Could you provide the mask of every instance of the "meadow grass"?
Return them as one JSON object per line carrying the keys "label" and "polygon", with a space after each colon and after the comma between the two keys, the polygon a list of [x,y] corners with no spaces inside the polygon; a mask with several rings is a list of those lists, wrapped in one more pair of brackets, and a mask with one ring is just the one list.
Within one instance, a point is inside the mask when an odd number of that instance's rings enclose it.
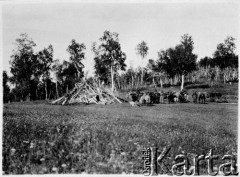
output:
{"label": "meadow grass", "polygon": [[[125,173],[129,174],[136,173],[141,174],[143,169],[142,152],[143,148],[149,147],[154,145],[158,147],[160,151],[165,147],[172,147],[166,160],[166,164],[170,166],[174,163],[174,157],[178,154],[184,154],[187,156],[206,154],[212,149],[213,153],[221,157],[226,154],[236,154],[237,150],[237,105],[209,103],[207,104],[195,104],[191,103],[177,104],[161,104],[152,106],[130,107],[129,103],[106,105],[76,105],[68,106],[50,105],[44,102],[25,102],[21,103],[4,104],[3,121],[3,153],[2,151],[3,170],[5,174],[33,174],[66,173],[94,173],[101,174],[105,173],[118,174]],[[206,166],[206,162],[201,165]],[[202,173],[206,173],[205,169]]]}

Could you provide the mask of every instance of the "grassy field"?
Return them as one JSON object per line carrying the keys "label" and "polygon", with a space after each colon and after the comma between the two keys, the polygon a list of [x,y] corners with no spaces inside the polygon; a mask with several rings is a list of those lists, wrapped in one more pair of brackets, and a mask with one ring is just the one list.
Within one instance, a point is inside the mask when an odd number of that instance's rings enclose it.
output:
{"label": "grassy field", "polygon": [[[154,145],[158,147],[160,151],[167,146],[172,148],[166,160],[166,164],[170,166],[174,163],[174,157],[178,154],[184,154],[187,156],[207,154],[211,148],[214,154],[221,157],[225,154],[236,154],[237,150],[237,104],[219,104],[215,103],[201,104],[186,103],[182,104],[161,104],[152,106],[132,107],[127,103],[107,105],[82,105],[64,106],[52,105],[42,102],[25,102],[21,103],[13,103],[4,105],[3,122],[3,170],[5,174],[25,174],[64,173],[142,173],[143,168],[142,153],[143,148]],[[205,161],[201,165],[206,166]],[[202,173],[206,173],[203,167]]]}

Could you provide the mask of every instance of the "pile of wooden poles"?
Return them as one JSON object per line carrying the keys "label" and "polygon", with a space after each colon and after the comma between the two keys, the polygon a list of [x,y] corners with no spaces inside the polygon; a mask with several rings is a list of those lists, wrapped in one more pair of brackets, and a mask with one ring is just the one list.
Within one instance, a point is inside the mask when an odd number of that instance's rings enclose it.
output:
{"label": "pile of wooden poles", "polygon": [[85,81],[83,81],[83,82],[75,84],[75,86],[73,90],[68,94],[59,98],[56,100],[52,101],[51,105],[52,104],[59,104],[63,105],[70,104],[82,103],[87,104],[104,104],[104,105],[113,103],[115,102],[122,103],[121,98],[119,98],[109,91],[104,91],[104,89],[100,88],[103,86],[94,82],[90,84],[89,84]]}

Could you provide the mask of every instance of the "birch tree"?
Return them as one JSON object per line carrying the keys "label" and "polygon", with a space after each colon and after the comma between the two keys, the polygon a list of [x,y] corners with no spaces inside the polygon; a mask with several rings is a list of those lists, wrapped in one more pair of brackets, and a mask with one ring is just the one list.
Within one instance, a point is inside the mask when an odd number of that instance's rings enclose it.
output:
{"label": "birch tree", "polygon": [[[144,60],[148,53],[148,49],[149,49],[146,42],[144,41],[142,41],[142,42],[138,44],[136,49],[137,53],[137,54],[141,56],[142,60]],[[142,65],[142,71],[141,82],[141,86],[143,86],[143,83],[144,69]]]}
{"label": "birch tree", "polygon": [[125,62],[126,58],[126,54],[121,50],[121,46],[119,42],[118,35],[119,34],[115,32],[105,31],[103,35],[104,36],[99,39],[100,40],[100,44],[95,43],[93,44],[92,49],[95,55],[95,67],[94,65],[96,72],[94,72],[98,75],[102,74],[106,74],[110,73],[111,79],[111,89],[113,93],[115,87],[114,82],[114,77],[116,73],[120,70],[125,70],[126,66]]}

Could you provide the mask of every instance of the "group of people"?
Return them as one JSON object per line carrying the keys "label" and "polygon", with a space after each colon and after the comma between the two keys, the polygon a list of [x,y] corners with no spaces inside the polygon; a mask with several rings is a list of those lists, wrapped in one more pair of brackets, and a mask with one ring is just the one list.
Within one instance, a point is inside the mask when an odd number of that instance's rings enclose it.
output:
{"label": "group of people", "polygon": [[135,92],[129,92],[127,96],[130,101],[129,101],[132,106],[137,105],[141,105],[148,104],[146,105],[153,104],[160,104],[165,102],[165,99],[167,99],[168,103],[181,102],[179,103],[189,102],[188,99],[189,96],[188,95],[187,91],[183,91],[175,92],[175,91],[164,93],[163,91],[157,92],[158,91],[152,92],[142,92],[139,91]]}
{"label": "group of people", "polygon": [[[133,106],[138,105],[138,106],[142,105],[157,104],[165,103],[165,99],[169,104],[172,103],[177,103],[175,102],[184,103],[189,102],[189,95],[187,91],[186,90],[175,92],[177,91],[173,91],[163,92],[162,89],[159,93],[156,89],[154,92],[142,92],[138,91],[134,92],[130,91],[127,95],[128,100],[130,100],[129,103]],[[224,102],[228,102],[226,98],[221,93],[217,92],[211,92],[207,93],[206,91],[194,91],[191,96],[193,101],[193,103],[200,104],[205,104],[208,97],[210,102],[216,102],[220,103]]]}

